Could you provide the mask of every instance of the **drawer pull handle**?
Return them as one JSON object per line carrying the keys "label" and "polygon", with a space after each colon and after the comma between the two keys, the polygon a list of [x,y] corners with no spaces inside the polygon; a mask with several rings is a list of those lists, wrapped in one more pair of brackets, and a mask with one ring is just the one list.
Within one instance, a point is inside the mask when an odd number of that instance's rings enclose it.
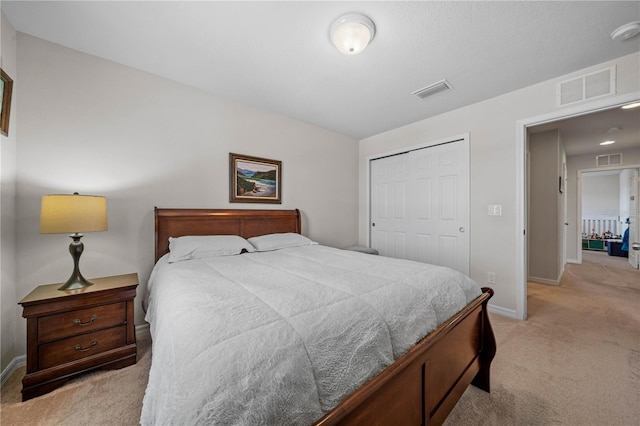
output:
{"label": "drawer pull handle", "polygon": [[98,317],[96,314],[92,315],[89,321],[84,323],[79,319],[74,319],[73,322],[75,325],[84,326],[90,325],[92,323],[99,318]]}
{"label": "drawer pull handle", "polygon": [[81,348],[83,347],[79,344],[76,344],[74,347],[75,350],[80,351],[86,351],[90,350],[93,346],[97,345],[97,340],[95,340],[91,342],[91,344],[86,348]]}

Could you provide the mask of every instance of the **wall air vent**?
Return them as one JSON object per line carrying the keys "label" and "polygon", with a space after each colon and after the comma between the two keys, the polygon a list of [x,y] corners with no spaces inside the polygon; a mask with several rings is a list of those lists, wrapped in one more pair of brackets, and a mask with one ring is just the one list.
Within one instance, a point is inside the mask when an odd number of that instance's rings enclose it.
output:
{"label": "wall air vent", "polygon": [[419,99],[423,100],[436,94],[444,92],[453,89],[452,85],[448,81],[444,79],[428,86],[412,92],[412,94],[419,98]]}
{"label": "wall air vent", "polygon": [[568,80],[563,81],[557,84],[556,95],[556,103],[558,107],[589,100],[604,96],[616,94],[616,67],[613,66],[608,68],[584,75]]}
{"label": "wall air vent", "polygon": [[600,155],[596,156],[596,166],[599,167],[609,166],[622,165],[622,153],[617,153],[613,154]]}

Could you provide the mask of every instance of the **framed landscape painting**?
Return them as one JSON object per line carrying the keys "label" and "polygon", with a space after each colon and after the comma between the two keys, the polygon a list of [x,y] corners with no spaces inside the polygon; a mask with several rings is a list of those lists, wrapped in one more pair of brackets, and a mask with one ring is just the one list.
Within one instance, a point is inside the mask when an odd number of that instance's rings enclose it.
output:
{"label": "framed landscape painting", "polygon": [[230,195],[230,202],[239,203],[268,203],[281,204],[282,181],[281,177],[282,169],[282,162],[280,161],[237,154],[231,153],[229,155],[230,167],[230,177],[229,181]]}
{"label": "framed landscape painting", "polygon": [[6,136],[8,136],[11,101],[12,94],[13,80],[6,74],[4,70],[0,69],[0,133]]}

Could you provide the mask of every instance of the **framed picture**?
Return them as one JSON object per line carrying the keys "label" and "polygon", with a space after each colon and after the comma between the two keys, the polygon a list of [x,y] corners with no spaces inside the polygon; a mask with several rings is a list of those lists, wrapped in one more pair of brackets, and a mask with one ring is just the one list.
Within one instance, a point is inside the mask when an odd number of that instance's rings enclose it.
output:
{"label": "framed picture", "polygon": [[6,74],[4,70],[0,69],[0,131],[3,135],[8,136],[9,123],[13,80]]}
{"label": "framed picture", "polygon": [[230,202],[237,203],[268,203],[281,204],[282,178],[282,162],[280,161],[237,154],[229,153],[229,167],[230,173],[229,178]]}

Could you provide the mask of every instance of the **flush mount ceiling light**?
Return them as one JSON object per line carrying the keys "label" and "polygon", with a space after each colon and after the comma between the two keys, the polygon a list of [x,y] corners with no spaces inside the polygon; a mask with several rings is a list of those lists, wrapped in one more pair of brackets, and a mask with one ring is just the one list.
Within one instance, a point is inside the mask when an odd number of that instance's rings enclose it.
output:
{"label": "flush mount ceiling light", "polygon": [[640,32],[640,21],[634,21],[621,26],[615,30],[611,34],[611,39],[615,41],[622,41],[627,40],[639,34]]}
{"label": "flush mount ceiling light", "polygon": [[343,15],[336,19],[331,26],[330,31],[330,38],[335,47],[342,53],[348,55],[355,55],[363,51],[374,37],[375,33],[375,27],[373,22],[368,17],[358,14],[353,13]]}
{"label": "flush mount ceiling light", "polygon": [[609,140],[607,141],[601,142],[600,145],[608,145],[613,144],[616,142],[613,140]]}

